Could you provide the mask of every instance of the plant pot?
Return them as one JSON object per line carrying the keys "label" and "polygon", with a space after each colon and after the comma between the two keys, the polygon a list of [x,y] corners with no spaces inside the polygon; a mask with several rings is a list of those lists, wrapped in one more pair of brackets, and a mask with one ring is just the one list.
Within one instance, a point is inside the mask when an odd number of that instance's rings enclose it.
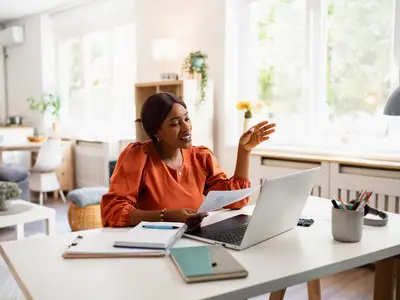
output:
{"label": "plant pot", "polygon": [[0,211],[7,211],[8,209],[8,199],[7,201],[5,191],[0,191]]}
{"label": "plant pot", "polygon": [[191,64],[193,67],[194,68],[199,71],[204,64],[205,60],[204,58],[200,57],[193,57],[191,60]]}

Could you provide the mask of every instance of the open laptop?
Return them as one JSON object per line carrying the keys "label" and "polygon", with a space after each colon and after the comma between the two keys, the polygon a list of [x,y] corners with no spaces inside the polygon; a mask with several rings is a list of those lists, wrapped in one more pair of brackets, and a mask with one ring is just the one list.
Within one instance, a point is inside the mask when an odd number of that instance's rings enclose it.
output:
{"label": "open laptop", "polygon": [[220,244],[227,248],[241,250],[249,247],[295,228],[296,227],[307,200],[315,184],[316,177],[320,171],[320,167],[276,178],[264,180],[254,209],[252,215],[240,214],[235,216],[212,224],[187,231],[184,236],[209,243],[216,244]]}

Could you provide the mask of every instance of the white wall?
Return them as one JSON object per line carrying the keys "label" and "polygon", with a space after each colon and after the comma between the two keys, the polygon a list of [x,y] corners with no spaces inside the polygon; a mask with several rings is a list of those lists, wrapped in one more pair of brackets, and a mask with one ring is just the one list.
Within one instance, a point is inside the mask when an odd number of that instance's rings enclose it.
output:
{"label": "white wall", "polygon": [[41,41],[41,52],[42,58],[41,62],[42,66],[42,90],[45,92],[54,93],[57,89],[57,80],[55,43],[56,43],[54,32],[51,19],[49,15],[42,15],[41,19],[42,23],[41,36],[40,43]]}
{"label": "white wall", "polygon": [[[216,129],[215,134],[215,153],[218,157],[221,165],[228,173],[232,173],[235,165],[236,149],[228,146],[237,143],[236,123],[233,119],[237,114],[234,104],[246,95],[246,91],[240,83],[245,80],[247,75],[240,71],[239,56],[243,53],[246,43],[242,41],[239,28],[245,25],[242,12],[247,6],[247,0],[204,0],[200,1],[192,0],[136,0],[135,9],[137,49],[137,81],[153,81],[158,80],[163,68],[162,64],[153,60],[152,53],[152,43],[154,39],[167,37],[174,38],[180,45],[181,52],[179,59],[171,64],[171,70],[178,72],[184,57],[191,51],[200,50],[208,54],[209,78],[213,81],[214,91]],[[26,122],[38,127],[42,126],[43,121],[40,114],[30,111],[25,100],[30,96],[39,96],[44,89],[52,88],[55,84],[51,69],[55,67],[50,64],[51,59],[45,45],[54,38],[48,31],[48,16],[36,16],[17,23],[24,25],[26,40],[24,44],[9,49],[9,59],[7,65],[9,72],[9,78],[10,114],[19,114],[26,117]]]}
{"label": "white wall", "polygon": [[20,25],[24,27],[24,44],[7,47],[8,58],[6,62],[7,70],[9,115],[20,115],[24,117],[24,123],[34,126],[41,130],[43,121],[40,113],[31,111],[26,100],[29,96],[38,97],[41,95],[43,86],[42,77],[42,46],[41,42],[42,32],[42,16],[36,16],[13,23],[8,25]]}
{"label": "white wall", "polygon": [[[5,84],[4,65],[4,48],[0,46],[0,125],[5,122],[6,109],[5,104]],[[1,30],[1,26],[0,28]]]}
{"label": "white wall", "polygon": [[247,0],[205,0],[199,1],[189,0],[137,0],[136,10],[137,32],[137,52],[138,68],[137,73],[138,81],[152,81],[159,80],[159,75],[162,71],[162,64],[153,60],[152,55],[152,40],[159,38],[174,38],[183,50],[181,59],[171,64],[171,69],[178,72],[183,59],[190,51],[201,50],[209,55],[209,77],[214,83],[215,118],[216,122],[215,141],[215,152],[222,167],[230,173],[234,170],[236,152],[226,153],[225,151],[233,129],[232,116],[236,116],[235,105],[238,98],[239,63],[238,59],[240,43],[237,26],[241,16],[240,11]]}

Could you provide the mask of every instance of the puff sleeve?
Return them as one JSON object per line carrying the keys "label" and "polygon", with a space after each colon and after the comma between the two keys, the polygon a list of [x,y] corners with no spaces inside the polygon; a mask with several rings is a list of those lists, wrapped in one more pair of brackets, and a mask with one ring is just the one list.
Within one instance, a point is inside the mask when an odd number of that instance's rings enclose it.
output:
{"label": "puff sleeve", "polygon": [[[236,190],[240,189],[249,188],[251,185],[250,181],[246,178],[243,178],[235,176],[228,178],[226,174],[220,169],[218,162],[215,156],[211,151],[211,150],[205,147],[198,147],[198,159],[200,159],[204,170],[205,170],[207,177],[203,194],[206,195],[209,191],[214,190]],[[239,209],[247,205],[249,198],[246,198],[227,206],[224,208],[235,209]]]}
{"label": "puff sleeve", "polygon": [[141,180],[144,172],[147,156],[143,148],[143,144],[139,143],[130,143],[121,153],[118,158],[112,177],[111,175],[109,191],[102,197],[101,204],[101,215],[103,227],[125,227],[130,225],[130,216],[132,211],[136,209],[136,204],[139,193]]}

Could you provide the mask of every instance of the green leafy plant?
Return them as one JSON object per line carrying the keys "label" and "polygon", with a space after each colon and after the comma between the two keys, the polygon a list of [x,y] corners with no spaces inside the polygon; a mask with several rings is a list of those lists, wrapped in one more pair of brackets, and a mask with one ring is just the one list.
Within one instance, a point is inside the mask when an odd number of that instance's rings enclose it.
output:
{"label": "green leafy plant", "polygon": [[200,93],[201,91],[200,98],[200,105],[205,99],[205,91],[207,86],[208,80],[208,66],[206,62],[208,55],[200,51],[196,51],[190,53],[185,59],[182,66],[182,71],[187,73],[192,76],[196,73],[201,73]]}
{"label": "green leafy plant", "polygon": [[0,194],[1,194],[5,196],[5,200],[8,200],[17,197],[21,194],[21,190],[16,183],[8,182],[4,182],[0,183]]}
{"label": "green leafy plant", "polygon": [[34,111],[37,111],[43,114],[45,113],[49,113],[54,116],[58,118],[60,113],[61,103],[59,95],[50,93],[43,93],[39,99],[36,99],[30,96],[27,100],[30,109]]}
{"label": "green leafy plant", "polygon": [[16,199],[20,195],[22,191],[19,188],[17,183],[7,182],[1,182],[0,185],[0,211],[7,211],[8,209],[8,201],[12,199]]}

